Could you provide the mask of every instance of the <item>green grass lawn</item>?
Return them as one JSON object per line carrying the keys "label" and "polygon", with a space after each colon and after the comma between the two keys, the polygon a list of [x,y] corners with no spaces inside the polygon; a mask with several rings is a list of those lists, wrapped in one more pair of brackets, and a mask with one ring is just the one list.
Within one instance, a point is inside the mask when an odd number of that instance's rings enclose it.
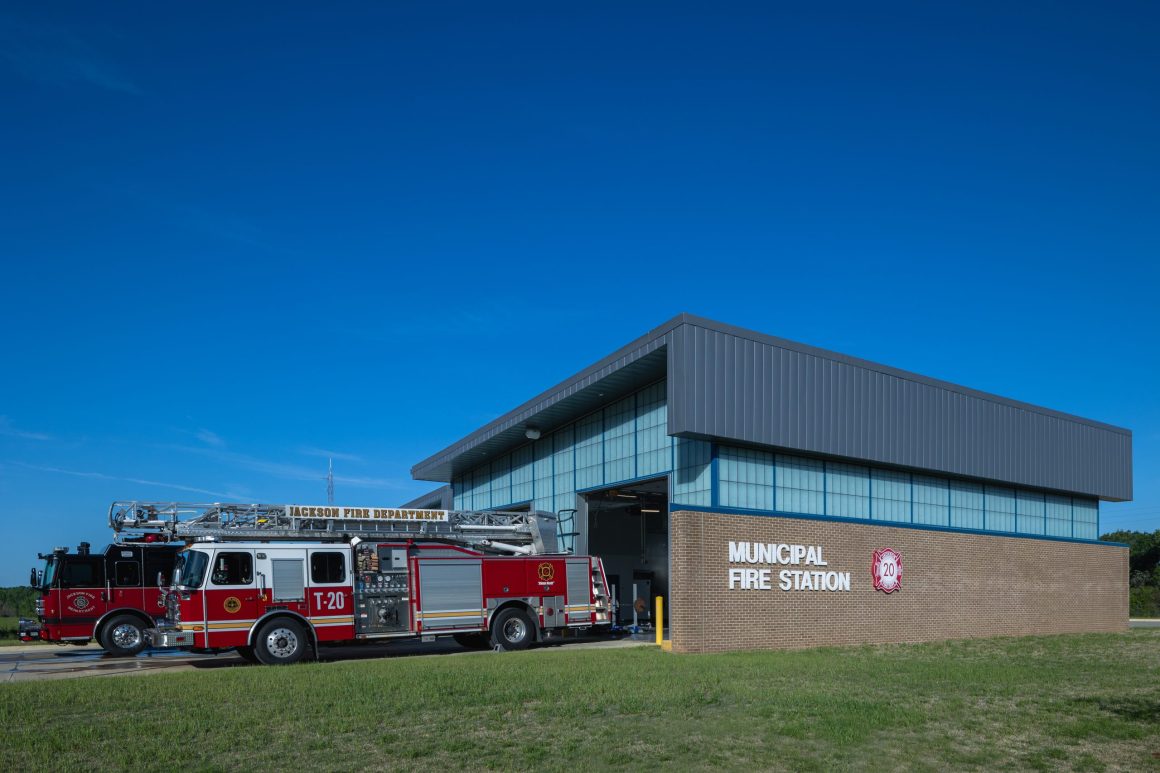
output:
{"label": "green grass lawn", "polygon": [[0,685],[0,755],[58,769],[103,767],[136,768],[352,770],[369,768],[630,769],[942,770],[952,769],[1136,770],[1160,767],[1160,630],[1136,630],[1128,633],[715,655],[672,655],[650,648],[602,650],[542,649],[523,653],[399,658],[302,665],[287,668],[241,667],[125,678],[97,678]]}

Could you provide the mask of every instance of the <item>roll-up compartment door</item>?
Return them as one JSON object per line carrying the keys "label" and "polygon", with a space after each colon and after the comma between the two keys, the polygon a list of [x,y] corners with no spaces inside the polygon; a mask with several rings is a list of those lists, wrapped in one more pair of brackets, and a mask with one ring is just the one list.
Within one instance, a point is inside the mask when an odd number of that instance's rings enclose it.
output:
{"label": "roll-up compartment door", "polygon": [[480,560],[460,559],[443,560],[437,559],[419,559],[418,564],[421,609],[419,615],[424,630],[447,628],[482,627],[486,612],[482,603],[482,569]]}

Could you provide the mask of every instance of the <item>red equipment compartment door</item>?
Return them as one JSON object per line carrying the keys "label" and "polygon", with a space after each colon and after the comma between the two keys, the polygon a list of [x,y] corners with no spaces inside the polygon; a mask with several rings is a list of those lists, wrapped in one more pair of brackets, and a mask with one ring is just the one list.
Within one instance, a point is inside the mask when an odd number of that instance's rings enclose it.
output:
{"label": "red equipment compartment door", "polygon": [[564,603],[567,581],[565,560],[560,558],[542,558],[540,559],[528,559],[525,564],[529,575],[528,580],[530,587],[535,588],[535,593],[542,599],[541,624],[545,627],[556,627],[564,623]]}

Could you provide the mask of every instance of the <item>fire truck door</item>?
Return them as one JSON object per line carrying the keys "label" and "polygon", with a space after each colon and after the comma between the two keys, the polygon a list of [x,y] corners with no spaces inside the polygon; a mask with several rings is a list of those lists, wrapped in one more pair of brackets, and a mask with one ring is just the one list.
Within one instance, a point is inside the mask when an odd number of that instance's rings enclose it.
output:
{"label": "fire truck door", "polygon": [[108,609],[108,593],[105,583],[104,558],[97,556],[68,556],[60,570],[60,611],[63,637],[91,634],[94,624]]}
{"label": "fire truck door", "polygon": [[111,557],[112,573],[109,585],[111,595],[110,604],[110,609],[124,608],[145,609],[142,582],[142,568],[138,557],[130,550],[123,550]]}
{"label": "fire truck door", "polygon": [[206,607],[207,647],[234,647],[246,645],[250,628],[257,618],[258,604],[258,589],[256,585],[254,554],[248,550],[218,549],[211,558],[209,583],[206,587],[205,597]]}

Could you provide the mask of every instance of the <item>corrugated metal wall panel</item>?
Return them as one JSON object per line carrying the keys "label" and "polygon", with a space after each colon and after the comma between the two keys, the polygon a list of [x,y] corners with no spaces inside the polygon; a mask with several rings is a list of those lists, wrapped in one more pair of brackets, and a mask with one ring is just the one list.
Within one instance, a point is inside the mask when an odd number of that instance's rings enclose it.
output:
{"label": "corrugated metal wall panel", "polygon": [[685,323],[669,335],[669,433],[730,440],[792,450],[864,460],[1118,500],[1132,498],[1130,432],[997,399],[884,368],[796,349],[695,323]]}

